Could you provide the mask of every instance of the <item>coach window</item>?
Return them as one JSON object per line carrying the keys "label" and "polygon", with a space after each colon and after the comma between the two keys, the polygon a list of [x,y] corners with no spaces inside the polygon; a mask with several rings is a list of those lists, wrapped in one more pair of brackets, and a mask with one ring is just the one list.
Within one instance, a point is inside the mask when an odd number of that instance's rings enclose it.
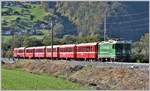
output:
{"label": "coach window", "polygon": [[85,48],[83,46],[81,49],[81,52],[84,52]]}
{"label": "coach window", "polygon": [[63,52],[63,50],[64,49],[60,48],[60,52]]}
{"label": "coach window", "polygon": [[77,52],[80,52],[81,51],[79,46],[77,49]]}
{"label": "coach window", "polygon": [[89,53],[91,50],[91,45],[89,48]]}
{"label": "coach window", "polygon": [[84,47],[81,47],[80,52],[84,52]]}
{"label": "coach window", "polygon": [[28,48],[27,53],[30,53],[30,50]]}
{"label": "coach window", "polygon": [[94,51],[94,45],[92,48],[92,51]]}
{"label": "coach window", "polygon": [[67,52],[72,52],[72,48],[67,48]]}
{"label": "coach window", "polygon": [[54,53],[56,51],[54,47],[53,50]]}
{"label": "coach window", "polygon": [[78,52],[81,52],[82,51],[80,46],[79,48],[78,46]]}
{"label": "coach window", "polygon": [[80,51],[79,49],[80,52],[84,52],[84,47],[80,47]]}
{"label": "coach window", "polygon": [[86,52],[89,52],[89,47],[86,47]]}
{"label": "coach window", "polygon": [[85,47],[82,47],[81,51],[82,49],[82,52],[85,52]]}
{"label": "coach window", "polygon": [[43,52],[43,49],[37,49],[36,53],[37,52]]}
{"label": "coach window", "polygon": [[83,52],[86,52],[86,49],[88,48],[84,47],[83,48]]}
{"label": "coach window", "polygon": [[23,53],[23,50],[19,50],[19,53]]}
{"label": "coach window", "polygon": [[51,49],[47,49],[47,52],[51,52]]}
{"label": "coach window", "polygon": [[89,47],[89,53],[91,51],[91,47]]}
{"label": "coach window", "polygon": [[63,52],[63,48],[61,48],[61,52]]}

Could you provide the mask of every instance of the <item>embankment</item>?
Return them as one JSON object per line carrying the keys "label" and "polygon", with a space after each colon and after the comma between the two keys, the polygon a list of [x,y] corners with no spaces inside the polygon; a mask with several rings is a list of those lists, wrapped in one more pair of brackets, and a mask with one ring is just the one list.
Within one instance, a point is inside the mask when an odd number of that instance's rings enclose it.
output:
{"label": "embankment", "polygon": [[88,85],[96,87],[96,89],[107,90],[148,90],[149,88],[149,73],[148,69],[146,70],[142,70],[135,68],[125,68],[117,67],[119,68],[107,67],[97,67],[93,65],[84,66],[76,65],[69,65],[65,63],[57,62],[18,62],[14,64],[5,64],[4,66],[7,68],[11,68],[15,67],[18,68],[22,68],[26,71],[32,73],[38,74],[45,73],[52,75],[56,77],[60,77],[71,81],[76,82],[83,84],[88,84]]}

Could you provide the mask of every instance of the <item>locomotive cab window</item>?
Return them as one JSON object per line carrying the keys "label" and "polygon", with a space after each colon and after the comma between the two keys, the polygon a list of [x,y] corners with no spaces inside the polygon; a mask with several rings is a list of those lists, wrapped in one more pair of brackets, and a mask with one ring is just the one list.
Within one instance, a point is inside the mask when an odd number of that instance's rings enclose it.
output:
{"label": "locomotive cab window", "polygon": [[112,48],[115,49],[115,44],[113,44]]}

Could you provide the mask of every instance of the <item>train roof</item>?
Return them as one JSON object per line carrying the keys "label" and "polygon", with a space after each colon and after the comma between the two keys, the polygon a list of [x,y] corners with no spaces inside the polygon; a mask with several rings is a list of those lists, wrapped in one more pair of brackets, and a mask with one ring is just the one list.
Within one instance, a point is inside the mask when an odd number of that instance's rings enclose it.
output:
{"label": "train roof", "polygon": [[103,41],[98,44],[108,44],[106,43],[113,44],[131,44],[133,42],[129,41],[118,41],[114,40],[111,40],[107,41]]}
{"label": "train roof", "polygon": [[32,49],[36,47],[34,47],[28,47],[25,49]]}
{"label": "train roof", "polygon": [[99,42],[96,42],[92,43],[84,43],[78,44],[75,46],[86,46],[97,45],[98,43]]}
{"label": "train roof", "polygon": [[58,47],[73,47],[77,44],[67,44],[65,45],[61,45]]}
{"label": "train roof", "polygon": [[[60,47],[62,45],[53,45],[53,48]],[[47,48],[51,48],[51,46],[46,46]]]}
{"label": "train roof", "polygon": [[25,47],[18,47],[20,48],[16,48],[19,49],[25,49]]}
{"label": "train roof", "polygon": [[38,47],[32,47],[36,49],[39,48],[45,48],[47,46],[40,46]]}

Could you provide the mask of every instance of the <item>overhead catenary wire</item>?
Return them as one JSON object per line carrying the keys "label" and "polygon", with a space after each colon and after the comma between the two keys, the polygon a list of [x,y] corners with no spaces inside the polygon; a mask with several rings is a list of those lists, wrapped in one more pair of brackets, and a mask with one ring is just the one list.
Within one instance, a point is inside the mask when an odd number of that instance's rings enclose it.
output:
{"label": "overhead catenary wire", "polygon": [[[119,22],[106,23],[107,24],[120,24],[131,23],[140,22],[146,20],[148,23],[148,18],[144,18],[142,19],[133,20],[127,21],[117,21]],[[105,24],[103,23],[98,23],[101,24]]]}
{"label": "overhead catenary wire", "polygon": [[126,17],[127,15],[127,17],[131,16],[135,16],[144,15],[142,14],[146,15],[150,14],[146,11],[142,12],[130,14],[128,13],[129,14],[124,14],[118,15],[120,14],[116,15],[108,16],[110,17],[118,17],[116,18],[121,17]]}

